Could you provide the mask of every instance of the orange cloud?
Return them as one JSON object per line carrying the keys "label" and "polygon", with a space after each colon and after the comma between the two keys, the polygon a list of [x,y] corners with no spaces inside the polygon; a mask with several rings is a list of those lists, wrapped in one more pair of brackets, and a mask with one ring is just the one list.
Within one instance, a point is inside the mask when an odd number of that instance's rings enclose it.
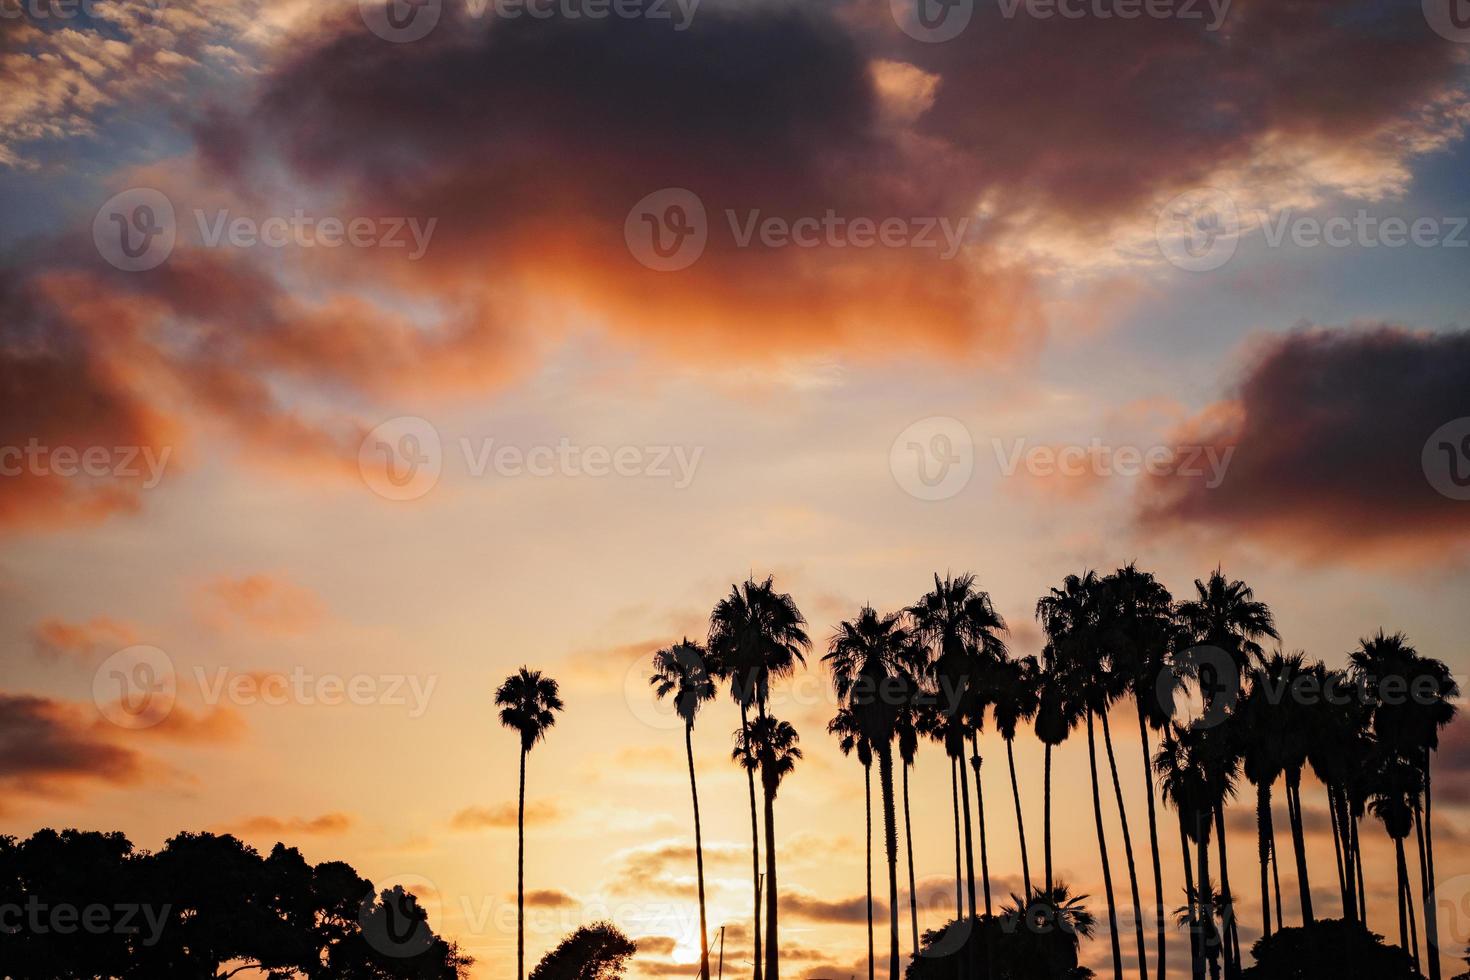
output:
{"label": "orange cloud", "polygon": [[283,838],[292,835],[331,835],[345,833],[355,822],[355,817],[339,812],[331,812],[312,818],[297,817],[286,819],[265,815],[249,818],[229,828],[229,832],[241,835]]}
{"label": "orange cloud", "polygon": [[235,578],[222,576],[203,585],[202,594],[211,602],[205,613],[219,622],[218,612],[224,613],[225,620],[242,623],[267,632],[283,634],[299,634],[307,632],[325,619],[325,607],[317,594],[278,575],[257,573]]}
{"label": "orange cloud", "polygon": [[85,658],[103,650],[113,650],[137,643],[137,630],[136,625],[104,616],[96,616],[85,622],[77,623],[69,622],[58,617],[49,617],[39,622],[32,630],[32,642],[37,653],[49,657],[69,656]]}
{"label": "orange cloud", "polygon": [[[470,806],[456,813],[450,820],[450,827],[459,831],[473,831],[493,829],[513,829],[517,826],[518,806],[514,803],[506,803],[493,806]],[[553,802],[533,800],[526,803],[525,821],[529,825],[548,824],[561,818],[560,808]]]}

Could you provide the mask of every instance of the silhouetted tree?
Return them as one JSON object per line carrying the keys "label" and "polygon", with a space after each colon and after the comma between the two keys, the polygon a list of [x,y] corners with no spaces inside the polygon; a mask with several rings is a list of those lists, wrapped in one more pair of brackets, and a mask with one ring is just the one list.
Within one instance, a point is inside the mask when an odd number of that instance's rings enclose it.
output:
{"label": "silhouetted tree", "polygon": [[622,977],[628,959],[636,953],[637,945],[611,923],[597,922],[591,925],[579,927],[544,956],[531,973],[530,980],[617,980]]}
{"label": "silhouetted tree", "polygon": [[871,744],[852,706],[839,706],[836,714],[828,724],[827,731],[839,738],[839,749],[845,757],[855,753],[864,771],[865,793],[865,852],[868,955],[867,959],[869,980],[873,980],[875,973],[872,870],[872,818],[871,767],[873,759]]}
{"label": "silhouetted tree", "polygon": [[1308,926],[1284,928],[1270,937],[1262,938],[1251,949],[1256,964],[1243,972],[1244,980],[1423,980],[1404,950],[1384,944],[1382,937],[1370,932],[1360,924],[1334,919],[1322,919]]}
{"label": "silhouetted tree", "polygon": [[518,837],[517,888],[518,910],[517,937],[517,977],[524,979],[524,832],[526,759],[531,750],[556,722],[555,712],[563,710],[557,682],[523,666],[519,671],[506,679],[496,693],[495,704],[500,707],[499,717],[502,725],[518,732],[520,744],[518,811]]}
{"label": "silhouetted tree", "polygon": [[774,805],[780,784],[794,769],[802,754],[797,745],[799,738],[793,726],[766,714],[756,719],[738,732],[732,757],[743,763],[753,758],[760,767],[764,796],[764,810],[766,845],[766,874],[767,900],[765,977],[769,980],[779,980],[779,934],[777,867],[775,850]]}

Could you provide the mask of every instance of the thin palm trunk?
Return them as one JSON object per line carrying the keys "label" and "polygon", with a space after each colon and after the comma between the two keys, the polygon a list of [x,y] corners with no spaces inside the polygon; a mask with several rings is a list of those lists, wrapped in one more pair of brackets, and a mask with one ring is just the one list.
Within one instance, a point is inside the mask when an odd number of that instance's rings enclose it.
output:
{"label": "thin palm trunk", "polygon": [[1300,770],[1287,772],[1287,793],[1289,816],[1293,841],[1299,890],[1299,898],[1303,925],[1309,925],[1314,922],[1314,918],[1305,850],[1305,846],[1300,797]]}
{"label": "thin palm trunk", "polygon": [[1351,818],[1346,789],[1338,785],[1330,798],[1334,806],[1337,827],[1341,837],[1341,851],[1344,868],[1343,876],[1344,880],[1343,896],[1345,917],[1352,922],[1360,922],[1357,900],[1355,857],[1351,842],[1350,826]]}
{"label": "thin palm trunk", "polygon": [[1270,859],[1275,907],[1276,928],[1278,932],[1284,928],[1278,856],[1274,831],[1274,811],[1267,814],[1270,821],[1268,826],[1269,836]]}
{"label": "thin palm trunk", "polygon": [[1436,881],[1433,855],[1431,769],[1434,754],[1432,750],[1425,748],[1423,771],[1424,776],[1423,799],[1424,847],[1426,894],[1424,902],[1425,930],[1431,980],[1440,980],[1441,975],[1436,902],[1428,892],[1429,883]]}
{"label": "thin palm trunk", "polygon": [[1191,975],[1194,980],[1201,980],[1205,975],[1205,962],[1203,944],[1203,931],[1199,917],[1193,871],[1186,830],[1185,815],[1181,809],[1179,817],[1180,841],[1186,888],[1187,915],[1190,932]]}
{"label": "thin palm trunk", "polygon": [[1358,900],[1358,907],[1360,911],[1360,920],[1366,928],[1368,919],[1367,912],[1360,836],[1361,826],[1361,820],[1355,817],[1353,821],[1353,846],[1355,854],[1355,865],[1357,878]]}
{"label": "thin palm trunk", "polygon": [[698,793],[692,747],[692,724],[685,724],[686,750],[693,803],[696,851],[697,885],[699,905],[701,951],[700,970],[701,980],[709,980],[709,952],[706,913],[706,903],[702,849],[702,836]]}
{"label": "thin palm trunk", "polygon": [[1394,838],[1396,850],[1396,876],[1400,948],[1407,952],[1409,948],[1408,941],[1408,926],[1405,905],[1405,900],[1407,888],[1407,871],[1404,854],[1402,838]]}
{"label": "thin palm trunk", "polygon": [[1329,784],[1328,794],[1330,825],[1334,847],[1334,853],[1341,905],[1343,910],[1344,919],[1351,920],[1349,909],[1350,903],[1348,896],[1348,869],[1344,861],[1342,835],[1340,831],[1335,789]]}
{"label": "thin palm trunk", "polygon": [[[753,914],[753,980],[762,980],[762,969],[761,885],[759,844],[759,831],[753,767],[746,767],[748,783],[752,836],[753,896],[754,907]],[[748,705],[741,704],[742,728],[748,731]]]}
{"label": "thin palm trunk", "polygon": [[1052,823],[1051,819],[1052,805],[1051,781],[1052,773],[1052,745],[1048,742],[1045,746],[1044,805],[1044,864],[1046,888],[1049,894],[1053,887],[1052,832]]}
{"label": "thin palm trunk", "polygon": [[963,914],[962,874],[961,855],[961,832],[959,806],[959,793],[957,767],[957,760],[951,757],[952,796],[953,808],[955,850],[955,862],[956,920],[962,919]]}
{"label": "thin palm trunk", "polygon": [[1207,947],[1214,915],[1210,885],[1209,866],[1209,829],[1207,816],[1196,813],[1197,826],[1196,843],[1197,870],[1196,883],[1199,912],[1198,916],[1201,928],[1201,954],[1203,959],[1211,962],[1212,970],[1215,957]]}
{"label": "thin palm trunk", "polygon": [[[968,803],[969,793],[968,778],[963,759],[958,756],[961,794],[963,804],[963,816],[968,907],[970,919],[976,918],[976,896],[971,818]],[[961,745],[960,754],[964,753]]]}
{"label": "thin palm trunk", "polygon": [[1088,747],[1092,794],[1098,845],[1103,874],[1109,921],[1109,930],[1114,976],[1115,980],[1122,980],[1122,963],[1113,885],[1102,815],[1096,757],[1093,712],[1089,707],[1087,714]]}
{"label": "thin palm trunk", "polygon": [[864,765],[865,777],[865,807],[866,841],[865,855],[866,871],[868,964],[869,980],[874,980],[875,972],[874,929],[872,886],[872,829],[871,784],[871,763]]}
{"label": "thin palm trunk", "polygon": [[766,873],[765,890],[767,909],[767,920],[765,940],[766,980],[779,980],[778,901],[774,822],[774,807],[775,791],[774,786],[766,786],[764,794],[765,800],[764,809],[766,853]]}
{"label": "thin palm trunk", "polygon": [[1256,815],[1257,819],[1259,875],[1263,922],[1263,937],[1269,938],[1272,931],[1270,885],[1269,880],[1270,844],[1269,840],[1270,812],[1270,783],[1263,777],[1257,785],[1257,804]]}
{"label": "thin palm trunk", "polygon": [[1028,896],[1032,893],[1032,882],[1029,867],[1029,860],[1026,836],[1016,770],[1013,751],[1013,740],[1007,739],[1006,744],[1009,773],[1012,787],[1023,869],[1023,876],[1025,891]]}
{"label": "thin palm trunk", "polygon": [[1166,978],[1166,918],[1162,877],[1161,859],[1159,846],[1153,776],[1147,723],[1141,701],[1138,705],[1138,718],[1144,767],[1154,885],[1156,921],[1156,977],[1160,980]]}
{"label": "thin palm trunk", "polygon": [[985,812],[981,776],[982,760],[978,750],[977,734],[973,729],[970,734],[972,751],[971,762],[973,767],[978,810],[978,828],[981,857],[981,873],[985,913],[989,917],[992,913],[992,903],[988,867],[988,853]]}
{"label": "thin palm trunk", "polygon": [[518,806],[518,834],[517,925],[517,962],[518,978],[524,979],[524,836],[526,749],[522,748],[520,756]]}
{"label": "thin palm trunk", "polygon": [[[1433,903],[1430,894],[1431,890],[1425,858],[1425,841],[1422,820],[1419,812],[1416,808],[1415,815],[1415,828],[1418,847],[1419,867],[1421,879],[1421,894],[1426,917],[1426,942],[1427,940],[1427,918],[1429,906]],[[1418,940],[1415,936],[1416,954],[1416,964],[1418,961]]]}
{"label": "thin palm trunk", "polygon": [[1107,711],[1102,711],[1101,717],[1105,751],[1107,755],[1111,776],[1119,811],[1132,899],[1140,980],[1148,980],[1148,967],[1141,901],[1126,809],[1110,734],[1110,725]]}
{"label": "thin palm trunk", "polygon": [[884,814],[884,838],[888,877],[890,930],[889,978],[900,977],[899,928],[899,904],[897,874],[897,839],[892,750],[889,744],[879,744],[880,785]]}
{"label": "thin palm trunk", "polygon": [[917,958],[919,947],[919,932],[917,920],[917,905],[909,801],[909,767],[906,762],[903,767],[902,780],[907,866],[909,885],[909,900],[910,904],[913,956]]}
{"label": "thin palm trunk", "polygon": [[1238,940],[1238,933],[1228,869],[1228,849],[1223,816],[1224,804],[1223,800],[1213,809],[1221,878],[1220,915],[1227,976],[1235,980],[1240,974],[1240,954]]}

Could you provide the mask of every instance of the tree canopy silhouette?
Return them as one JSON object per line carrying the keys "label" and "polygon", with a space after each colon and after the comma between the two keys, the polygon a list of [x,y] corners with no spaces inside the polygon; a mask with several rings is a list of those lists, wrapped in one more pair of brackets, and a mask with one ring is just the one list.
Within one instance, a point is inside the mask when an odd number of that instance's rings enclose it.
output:
{"label": "tree canopy silhouette", "polygon": [[566,937],[539,962],[530,975],[530,980],[616,980],[622,976],[627,961],[637,950],[637,945],[613,925],[607,922],[596,922],[589,926],[580,927]]}

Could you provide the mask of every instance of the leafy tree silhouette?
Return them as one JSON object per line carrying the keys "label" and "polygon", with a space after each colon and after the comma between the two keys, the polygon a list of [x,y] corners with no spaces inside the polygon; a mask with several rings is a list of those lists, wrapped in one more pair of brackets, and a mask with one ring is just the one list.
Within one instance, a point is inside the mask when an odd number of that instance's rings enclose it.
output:
{"label": "leafy tree silhouette", "polygon": [[637,945],[611,923],[597,922],[589,926],[580,927],[561,941],[554,949],[547,953],[530,974],[530,980],[616,980],[622,976],[627,961],[637,950]]}

